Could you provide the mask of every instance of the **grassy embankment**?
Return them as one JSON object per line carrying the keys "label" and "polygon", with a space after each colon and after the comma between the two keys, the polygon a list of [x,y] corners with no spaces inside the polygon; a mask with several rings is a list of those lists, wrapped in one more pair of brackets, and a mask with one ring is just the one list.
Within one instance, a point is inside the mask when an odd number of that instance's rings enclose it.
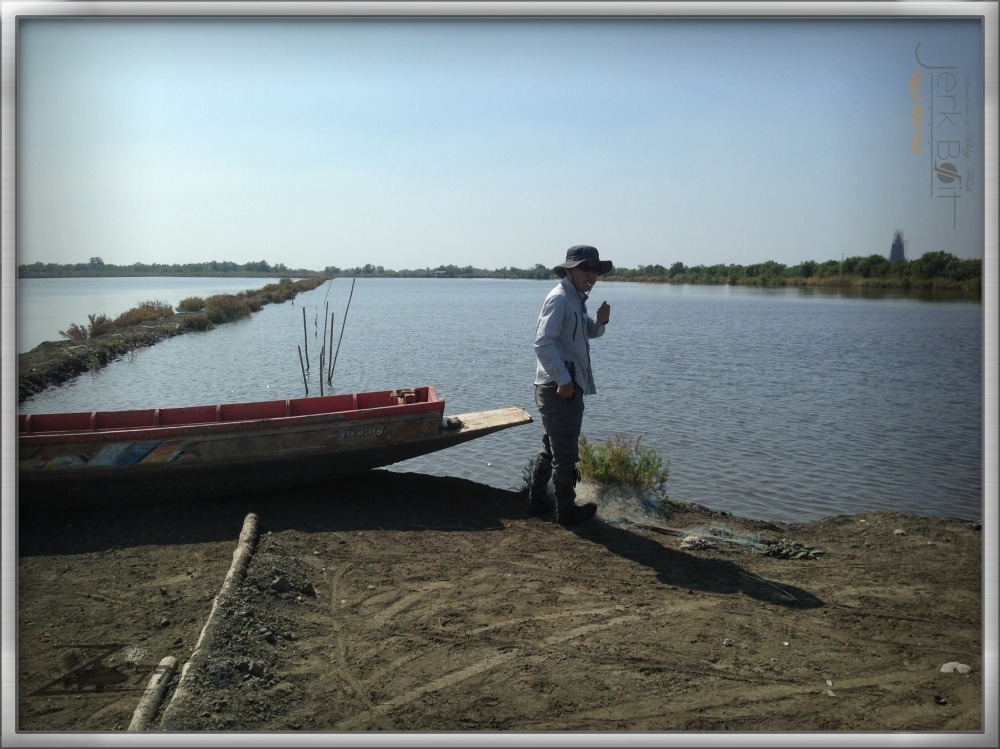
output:
{"label": "grassy embankment", "polygon": [[269,284],[260,289],[230,294],[215,295],[207,298],[193,297],[182,300],[176,312],[171,305],[156,301],[143,302],[112,319],[104,315],[89,315],[87,325],[73,323],[61,333],[63,340],[43,343],[18,357],[18,402],[50,386],[64,382],[86,371],[94,371],[123,356],[171,337],[189,332],[210,330],[219,325],[247,317],[263,308],[266,304],[288,301],[301,292],[313,289],[325,282],[326,278],[314,277],[293,281],[284,277],[278,284]]}

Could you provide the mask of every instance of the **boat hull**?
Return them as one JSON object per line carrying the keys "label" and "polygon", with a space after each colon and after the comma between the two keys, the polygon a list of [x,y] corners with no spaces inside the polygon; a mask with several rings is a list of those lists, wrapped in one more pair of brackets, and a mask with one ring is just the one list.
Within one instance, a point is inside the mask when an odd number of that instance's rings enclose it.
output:
{"label": "boat hull", "polygon": [[443,417],[444,400],[436,400],[431,390],[430,399],[414,403],[322,413],[205,423],[162,424],[124,429],[29,433],[23,431],[19,439],[19,508],[25,512],[42,509],[184,501],[284,489],[360,473],[444,449],[507,428],[533,421],[522,408],[509,408]]}

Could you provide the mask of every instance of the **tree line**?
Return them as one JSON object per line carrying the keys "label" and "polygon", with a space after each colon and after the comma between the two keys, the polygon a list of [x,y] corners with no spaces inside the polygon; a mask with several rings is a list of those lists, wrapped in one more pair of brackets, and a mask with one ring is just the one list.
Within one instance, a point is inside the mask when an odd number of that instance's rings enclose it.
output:
{"label": "tree line", "polygon": [[63,277],[81,276],[96,277],[202,276],[211,277],[284,277],[288,276],[303,277],[320,277],[323,273],[304,269],[290,269],[283,263],[271,264],[264,260],[247,262],[242,264],[226,261],[212,261],[200,263],[175,264],[147,263],[138,262],[128,265],[117,265],[105,263],[100,257],[91,257],[87,263],[63,264],[37,262],[18,266],[18,278]]}
{"label": "tree line", "polygon": [[792,266],[771,261],[743,266],[738,264],[687,267],[682,263],[675,263],[668,268],[659,265],[617,270],[614,275],[619,280],[677,283],[773,286],[806,285],[829,286],[859,286],[906,289],[948,289],[981,292],[982,259],[964,260],[946,252],[930,252],[914,260],[890,261],[882,255],[858,256],[824,262],[808,261]]}
{"label": "tree line", "polygon": [[[890,261],[882,255],[859,256],[823,262],[809,261],[790,266],[773,261],[746,265],[726,264],[688,266],[679,261],[667,266],[658,264],[616,268],[601,280],[683,284],[776,286],[861,286],[910,290],[947,289],[981,293],[982,263],[980,259],[964,260],[946,252],[932,252],[910,261]],[[324,275],[331,277],[437,277],[545,280],[553,277],[552,267],[538,263],[527,269],[508,267],[489,269],[467,266],[445,265],[412,270],[391,270],[371,264],[345,269],[330,265],[324,269]]]}
{"label": "tree line", "polygon": [[[982,259],[963,260],[947,252],[931,252],[913,260],[890,261],[882,255],[858,256],[821,262],[811,260],[790,266],[773,261],[750,264],[724,264],[688,266],[679,261],[667,266],[658,264],[616,268],[602,280],[681,284],[773,286],[853,286],[917,290],[945,289],[981,294]],[[96,256],[87,263],[67,264],[41,263],[23,264],[18,267],[19,278],[77,276],[265,276],[292,277],[477,278],[544,280],[553,278],[552,267],[539,263],[526,270],[511,266],[495,269],[450,264],[424,268],[396,270],[370,264],[349,268],[327,266],[321,270],[288,268],[284,263],[271,264],[264,260],[241,264],[215,261],[181,264],[135,263],[125,266],[108,265]]]}

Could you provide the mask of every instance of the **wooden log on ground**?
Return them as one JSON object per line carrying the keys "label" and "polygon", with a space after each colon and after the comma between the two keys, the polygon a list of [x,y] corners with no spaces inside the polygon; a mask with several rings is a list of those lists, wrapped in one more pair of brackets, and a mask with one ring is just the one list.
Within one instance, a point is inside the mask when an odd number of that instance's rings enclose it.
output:
{"label": "wooden log on ground", "polygon": [[189,699],[189,695],[186,681],[192,669],[201,661],[203,654],[211,645],[214,637],[216,616],[227,599],[235,585],[245,577],[257,539],[258,519],[253,512],[246,516],[237,547],[234,552],[232,564],[214,601],[208,618],[202,630],[192,655],[184,665],[179,682],[170,701],[164,710],[160,726],[169,731],[171,716]]}
{"label": "wooden log on ground", "polygon": [[152,675],[136,709],[128,729],[129,732],[145,731],[158,710],[163,698],[166,689],[176,670],[178,662],[174,656],[166,656],[161,660],[159,665]]}

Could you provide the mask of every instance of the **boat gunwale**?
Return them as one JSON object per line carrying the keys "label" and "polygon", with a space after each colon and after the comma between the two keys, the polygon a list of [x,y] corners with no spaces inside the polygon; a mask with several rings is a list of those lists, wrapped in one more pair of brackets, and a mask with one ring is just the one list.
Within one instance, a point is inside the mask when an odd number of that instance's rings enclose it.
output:
{"label": "boat gunwale", "polygon": [[[27,431],[32,414],[19,414],[18,445],[25,447],[49,445],[61,443],[104,442],[139,439],[170,438],[193,435],[224,435],[230,433],[277,431],[314,427],[326,423],[363,421],[367,420],[382,421],[405,416],[432,413],[443,415],[445,401],[437,396],[433,386],[423,388],[401,389],[345,394],[354,397],[354,407],[281,416],[221,419],[215,421],[201,420],[168,424],[145,424],[104,428],[59,429]],[[388,396],[402,390],[425,390],[427,398],[413,403],[391,404],[357,408],[357,395]],[[193,408],[214,409],[217,417],[221,417],[223,406],[237,407],[246,412],[257,406],[273,408],[275,403],[286,403],[286,415],[289,410],[289,404],[315,402],[318,398],[300,398],[211,405]],[[99,414],[121,416],[132,412],[126,409],[118,411],[73,412],[64,414],[39,414],[39,416],[66,416],[89,417],[94,424]],[[177,407],[168,409],[135,409],[136,412],[155,413],[192,407]],[[320,396],[319,398],[343,398],[343,396]]]}

